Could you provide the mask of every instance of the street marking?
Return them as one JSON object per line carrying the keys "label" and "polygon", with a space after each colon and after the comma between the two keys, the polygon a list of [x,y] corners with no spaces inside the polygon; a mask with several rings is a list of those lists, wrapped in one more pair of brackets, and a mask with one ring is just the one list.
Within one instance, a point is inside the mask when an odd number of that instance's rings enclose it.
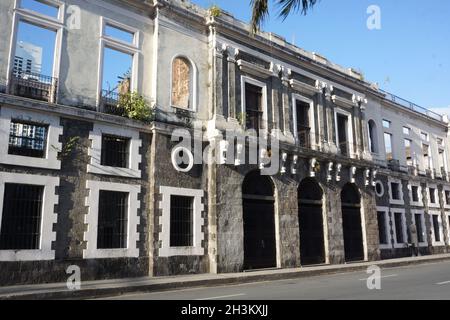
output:
{"label": "street marking", "polygon": [[[399,276],[396,274],[391,275],[382,276],[379,278],[387,278]],[[365,279],[358,279],[361,281],[367,281],[367,278],[363,278]]]}
{"label": "street marking", "polygon": [[228,298],[232,297],[243,296],[247,294],[242,293],[240,294],[229,295],[223,296],[213,297],[197,299],[195,300],[211,300],[224,298]]}
{"label": "street marking", "polygon": [[436,285],[441,285],[450,284],[450,281],[446,281],[444,282],[436,283]]}

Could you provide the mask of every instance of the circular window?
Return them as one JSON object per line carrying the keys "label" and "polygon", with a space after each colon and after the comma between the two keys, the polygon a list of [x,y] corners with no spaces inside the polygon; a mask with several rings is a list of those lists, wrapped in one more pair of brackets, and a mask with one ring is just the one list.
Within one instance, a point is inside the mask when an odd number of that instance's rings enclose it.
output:
{"label": "circular window", "polygon": [[382,197],[384,194],[384,187],[381,181],[376,181],[375,186],[375,191],[378,197]]}
{"label": "circular window", "polygon": [[188,149],[184,147],[178,147],[172,150],[171,158],[174,169],[180,172],[189,172],[193,167],[194,163],[194,159],[191,151]]}

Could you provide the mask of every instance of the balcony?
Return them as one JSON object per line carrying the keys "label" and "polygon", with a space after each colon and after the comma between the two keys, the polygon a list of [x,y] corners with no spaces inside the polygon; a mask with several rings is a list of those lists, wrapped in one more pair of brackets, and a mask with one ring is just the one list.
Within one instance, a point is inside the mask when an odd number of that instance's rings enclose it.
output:
{"label": "balcony", "polygon": [[311,149],[311,140],[312,138],[314,139],[315,137],[311,137],[311,128],[304,126],[299,126],[297,130],[298,130],[297,137],[298,143],[300,147],[304,148]]}
{"label": "balcony", "polygon": [[259,132],[261,129],[261,122],[263,113],[260,111],[251,109],[247,109],[246,112],[246,118],[245,120],[246,124],[246,128],[247,130],[251,129],[256,130],[256,131],[259,137]]}
{"label": "balcony", "polygon": [[102,90],[101,97],[100,107],[100,111],[110,114],[121,116],[125,116],[125,112],[124,108],[119,107],[120,94],[114,91],[104,90]]}
{"label": "balcony", "polygon": [[400,161],[396,159],[390,159],[387,164],[389,169],[393,171],[397,171],[397,172],[401,171]]}
{"label": "balcony", "polygon": [[51,103],[56,103],[56,97],[58,80],[56,78],[40,74],[29,72],[21,72],[13,71],[10,77],[8,88],[8,93],[14,95],[32,99],[36,100],[45,101]]}
{"label": "balcony", "polygon": [[339,142],[339,145],[338,145],[340,153],[343,156],[349,156],[349,143],[346,141],[342,142]]}

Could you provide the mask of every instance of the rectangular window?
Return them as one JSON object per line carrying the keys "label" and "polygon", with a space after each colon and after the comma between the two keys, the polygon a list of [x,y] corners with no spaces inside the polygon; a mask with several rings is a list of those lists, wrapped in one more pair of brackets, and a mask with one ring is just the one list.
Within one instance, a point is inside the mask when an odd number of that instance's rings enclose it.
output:
{"label": "rectangular window", "polygon": [[392,160],[393,158],[393,152],[392,139],[392,135],[388,133],[384,133],[384,138],[386,155],[386,159],[388,160]]}
{"label": "rectangular window", "polygon": [[339,149],[342,154],[342,155],[347,156],[349,152],[348,133],[348,120],[349,122],[348,116],[340,114],[337,114],[337,121],[338,139]]}
{"label": "rectangular window", "polygon": [[120,192],[100,190],[99,195],[98,222],[97,247],[99,249],[110,249],[127,248],[127,243],[128,193],[124,192]]}
{"label": "rectangular window", "polygon": [[424,164],[426,169],[430,169],[431,164],[430,161],[429,146],[425,144],[423,144],[422,147],[423,152],[423,156]]}
{"label": "rectangular window", "polygon": [[40,14],[48,16],[57,19],[58,17],[59,11],[59,7],[56,5],[39,0],[21,0],[21,8],[30,10]]}
{"label": "rectangular window", "polygon": [[434,188],[429,188],[430,203],[435,204],[436,204],[436,191],[435,193],[436,189]]}
{"label": "rectangular window", "polygon": [[388,244],[388,240],[386,226],[386,216],[385,212],[381,211],[380,211],[378,212],[377,213],[378,222],[379,234],[380,244]]}
{"label": "rectangular window", "polygon": [[413,165],[412,152],[411,150],[412,140],[408,139],[404,139],[405,147],[405,153],[406,161],[408,166],[412,166]]}
{"label": "rectangular window", "polygon": [[171,195],[170,200],[170,247],[191,247],[193,244],[193,205],[194,197]]}
{"label": "rectangular window", "polygon": [[445,199],[446,205],[450,205],[450,190],[446,190],[444,191],[445,195]]}
{"label": "rectangular window", "polygon": [[400,189],[400,184],[395,182],[392,182],[391,185],[392,199],[395,200],[401,200]]}
{"label": "rectangular window", "polygon": [[423,219],[422,214],[415,214],[415,223],[417,232],[418,240],[419,243],[423,243],[424,241],[423,224]]}
{"label": "rectangular window", "polygon": [[404,242],[404,234],[403,217],[403,213],[397,212],[395,213],[394,214],[395,227],[396,235],[396,240],[397,244],[405,243]]}
{"label": "rectangular window", "polygon": [[40,158],[44,158],[45,156],[47,133],[47,126],[34,124],[12,120],[11,119],[10,126],[9,139],[8,154]]}
{"label": "rectangular window", "polygon": [[438,154],[439,168],[441,172],[445,172],[445,154],[444,150],[440,149],[439,148]]}
{"label": "rectangular window", "polygon": [[310,134],[311,130],[309,116],[309,111],[310,105],[305,102],[297,100],[296,103],[296,115],[297,133],[299,142],[301,147],[309,148],[311,139]]}
{"label": "rectangular window", "polygon": [[391,124],[391,121],[387,120],[383,120],[382,123],[383,127],[386,128],[390,128]]}
{"label": "rectangular window", "polygon": [[411,189],[412,197],[412,201],[415,202],[419,202],[419,187],[417,186],[412,186]]}
{"label": "rectangular window", "polygon": [[432,215],[432,221],[433,225],[434,235],[435,242],[440,242],[441,240],[440,231],[439,216],[437,215]]}
{"label": "rectangular window", "polygon": [[43,196],[44,186],[14,184],[12,183],[5,183],[3,203],[3,213],[1,219],[0,242],[0,250],[32,250],[40,248],[40,236]]}
{"label": "rectangular window", "polygon": [[102,135],[101,161],[101,165],[106,166],[116,167],[123,168],[128,168],[129,150],[129,145],[130,139],[111,135]]}
{"label": "rectangular window", "polygon": [[403,131],[404,135],[410,135],[411,131],[412,130],[408,127],[403,127]]}
{"label": "rectangular window", "polygon": [[262,118],[262,88],[248,83],[245,83],[245,109],[246,115],[246,129],[253,129],[259,132]]}
{"label": "rectangular window", "polygon": [[105,26],[104,32],[105,36],[107,36],[123,42],[125,42],[129,44],[133,44],[134,40],[134,33],[125,30],[118,27],[107,24]]}

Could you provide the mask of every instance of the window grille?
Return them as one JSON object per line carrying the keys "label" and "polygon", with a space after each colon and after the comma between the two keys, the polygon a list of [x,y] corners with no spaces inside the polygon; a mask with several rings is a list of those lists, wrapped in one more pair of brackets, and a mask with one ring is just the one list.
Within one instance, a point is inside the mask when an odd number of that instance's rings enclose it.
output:
{"label": "window grille", "polygon": [[108,249],[127,248],[127,229],[128,193],[111,191],[100,190],[99,195],[98,226],[97,249]]}
{"label": "window grille", "polygon": [[28,250],[40,248],[40,233],[43,195],[44,187],[42,186],[14,184],[6,182],[4,192],[3,207],[0,234],[0,250]]}
{"label": "window grille", "polygon": [[380,244],[388,244],[387,236],[386,223],[386,217],[385,212],[378,212],[377,214],[378,220],[379,234]]}
{"label": "window grille", "polygon": [[395,213],[394,215],[395,221],[396,239],[397,244],[404,243],[404,235],[403,222],[402,213]]}
{"label": "window grille", "polygon": [[171,195],[170,218],[170,247],[188,247],[193,245],[193,202],[194,198],[185,196],[179,196]]}
{"label": "window grille", "polygon": [[28,123],[16,121],[12,120],[10,124],[9,146],[8,151],[9,154],[41,158],[45,157],[46,142],[47,130],[47,126]]}
{"label": "window grille", "polygon": [[129,146],[129,139],[110,135],[103,135],[102,138],[101,163],[101,165],[108,166],[124,168],[128,168]]}

